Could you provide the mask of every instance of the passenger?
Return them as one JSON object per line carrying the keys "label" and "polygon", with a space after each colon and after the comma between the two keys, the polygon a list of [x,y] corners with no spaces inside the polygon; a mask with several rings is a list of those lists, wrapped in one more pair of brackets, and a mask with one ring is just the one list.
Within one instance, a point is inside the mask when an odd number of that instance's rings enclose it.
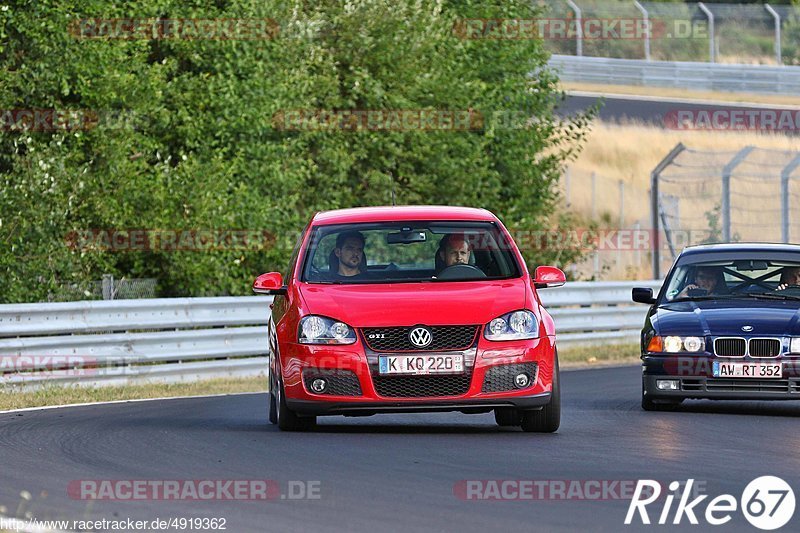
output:
{"label": "passenger", "polygon": [[800,267],[784,267],[782,270],[781,276],[778,287],[777,286],[776,290],[783,290],[788,288],[792,286],[800,286]]}
{"label": "passenger", "polygon": [[723,286],[724,282],[719,267],[709,266],[698,266],[694,276],[694,282],[686,285],[676,298],[684,298],[689,296],[689,291],[695,289],[701,289],[706,291],[706,295],[718,294],[722,292],[724,288]]}

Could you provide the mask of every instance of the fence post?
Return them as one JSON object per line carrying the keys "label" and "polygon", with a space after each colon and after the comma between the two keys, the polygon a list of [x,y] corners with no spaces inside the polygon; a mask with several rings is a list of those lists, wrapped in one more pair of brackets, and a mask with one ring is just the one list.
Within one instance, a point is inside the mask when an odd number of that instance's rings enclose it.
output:
{"label": "fence post", "polygon": [[790,222],[789,199],[789,182],[791,174],[800,166],[800,154],[797,154],[781,171],[781,196],[782,242],[788,243],[790,239]]}
{"label": "fence post", "polygon": [[653,279],[660,279],[660,240],[659,217],[659,189],[658,185],[661,172],[677,158],[679,154],[685,150],[685,146],[680,141],[651,172],[651,219],[653,234],[652,244],[653,272]]}
{"label": "fence post", "polygon": [[644,49],[645,55],[645,61],[651,61],[650,48],[650,30],[649,15],[646,9],[642,6],[638,0],[634,0],[634,4],[637,9],[642,13],[645,33]]}
{"label": "fence post", "polygon": [[764,4],[765,9],[773,16],[775,24],[775,31],[774,29],[775,37],[774,48],[776,56],[776,61],[778,65],[782,65],[781,36],[781,19],[779,13],[772,8],[769,4]]}
{"label": "fence post", "polygon": [[583,56],[583,34],[582,17],[581,10],[573,0],[566,0],[570,8],[575,12],[576,20],[576,56]]}
{"label": "fence post", "polygon": [[102,294],[103,300],[114,300],[113,274],[103,274],[102,279]]}
{"label": "fence post", "polygon": [[715,63],[715,39],[714,16],[712,12],[706,7],[704,3],[700,2],[697,5],[700,10],[707,16],[709,24],[709,60],[711,63]]}
{"label": "fence post", "polygon": [[723,242],[730,242],[731,238],[730,200],[730,182],[731,176],[736,167],[745,159],[754,148],[753,146],[747,146],[740,150],[723,169],[722,174],[722,191],[721,208],[722,238]]}

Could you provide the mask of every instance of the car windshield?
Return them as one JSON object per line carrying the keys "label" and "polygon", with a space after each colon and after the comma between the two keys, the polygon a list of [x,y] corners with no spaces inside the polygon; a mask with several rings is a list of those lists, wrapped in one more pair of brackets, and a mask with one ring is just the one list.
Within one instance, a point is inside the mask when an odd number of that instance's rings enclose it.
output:
{"label": "car windshield", "polygon": [[800,299],[800,258],[796,262],[765,259],[751,259],[716,261],[690,262],[677,267],[667,282],[665,297],[667,301],[702,299],[737,298],[792,299]]}
{"label": "car windshield", "polygon": [[473,281],[517,277],[521,275],[515,256],[513,246],[495,224],[488,222],[440,222],[407,222],[321,226],[313,230],[304,262],[302,281],[313,283],[377,283],[400,282]]}

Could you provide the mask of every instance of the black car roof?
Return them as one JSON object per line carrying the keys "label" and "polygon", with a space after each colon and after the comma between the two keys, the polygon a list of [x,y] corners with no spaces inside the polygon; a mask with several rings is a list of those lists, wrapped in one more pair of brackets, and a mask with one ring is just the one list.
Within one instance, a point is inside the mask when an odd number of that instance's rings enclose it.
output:
{"label": "black car roof", "polygon": [[712,253],[717,252],[741,252],[745,253],[752,252],[781,252],[800,253],[800,245],[796,244],[778,243],[733,243],[711,244],[688,246],[681,252],[681,256],[688,255]]}

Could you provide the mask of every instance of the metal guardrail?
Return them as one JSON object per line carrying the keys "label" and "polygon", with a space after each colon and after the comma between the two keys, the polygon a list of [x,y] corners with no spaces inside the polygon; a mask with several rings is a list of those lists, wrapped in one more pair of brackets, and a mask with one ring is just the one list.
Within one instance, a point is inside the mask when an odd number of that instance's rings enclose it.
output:
{"label": "metal guardrail", "polygon": [[561,55],[552,55],[548,65],[560,72],[560,78],[564,81],[624,85],[679,88],[693,90],[741,92],[794,95],[800,94],[800,66],[739,65],[735,64],[715,64],[699,62],[657,61],[595,57],[584,57]]}
{"label": "metal guardrail", "polygon": [[[145,382],[168,382],[191,381],[208,378],[266,375],[268,348],[266,332],[271,296],[93,301],[0,305],[0,385],[123,385]],[[660,281],[641,282],[572,282],[561,288],[541,291],[540,295],[555,320],[560,346],[610,342],[635,342],[643,323],[645,307],[630,302],[631,287],[637,286],[660,287]]]}
{"label": "metal guardrail", "polygon": [[611,343],[638,342],[647,309],[645,305],[632,303],[630,290],[634,287],[652,287],[656,293],[661,286],[661,281],[656,281],[610,282],[569,282],[563,288],[540,290],[539,295],[555,322],[558,346],[572,346]]}

